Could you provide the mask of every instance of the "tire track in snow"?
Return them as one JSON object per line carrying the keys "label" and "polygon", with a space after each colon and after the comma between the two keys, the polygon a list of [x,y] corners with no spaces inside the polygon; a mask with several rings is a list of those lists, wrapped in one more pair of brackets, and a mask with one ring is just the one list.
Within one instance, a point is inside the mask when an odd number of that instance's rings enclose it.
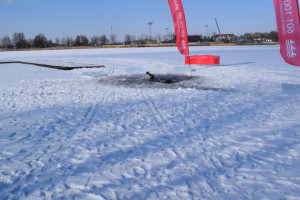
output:
{"label": "tire track in snow", "polygon": [[[78,139],[81,134],[85,134],[97,120],[97,116],[99,115],[101,104],[105,104],[109,98],[114,98],[114,94],[108,91],[104,91],[102,100],[98,103],[94,104],[86,108],[84,113],[76,106],[70,107],[66,107],[55,112],[52,115],[53,121],[47,123],[47,113],[43,118],[38,121],[36,125],[41,127],[28,135],[28,137],[21,139],[24,141],[23,164],[28,165],[22,169],[23,172],[16,179],[12,179],[13,183],[11,187],[10,186],[3,188],[6,194],[14,191],[22,196],[26,195],[23,191],[19,191],[18,188],[20,188],[26,183],[33,184],[39,175],[45,173],[53,173],[61,176],[61,178],[72,174],[72,163],[77,162],[76,160],[64,160],[65,158],[70,159],[72,154],[78,153],[78,147],[84,147],[84,144],[80,144]],[[61,180],[59,177],[56,181],[55,178],[50,180],[51,184],[47,182],[47,185],[55,185]],[[34,123],[30,125],[27,125],[28,130],[32,130],[31,126],[35,126]],[[52,155],[51,158],[44,155]],[[41,186],[44,180],[40,180]],[[13,156],[10,160],[14,161]],[[46,126],[42,127],[46,122]],[[26,170],[30,168],[30,172]],[[66,156],[67,153],[71,156]],[[86,142],[83,139],[82,142]]]}
{"label": "tire track in snow", "polygon": [[[173,108],[172,114],[176,114],[176,119],[180,118],[179,122],[184,124],[187,128],[185,131],[191,130],[191,135],[182,134],[178,132],[170,122],[172,123],[172,118],[166,117],[161,110],[164,109],[164,106],[158,106],[156,102],[164,102],[162,99],[155,100],[148,95],[144,95],[144,102],[146,106],[152,115],[157,126],[162,128],[163,132],[159,134],[163,135],[165,134],[169,136],[165,138],[169,142],[165,142],[165,146],[170,147],[172,151],[176,156],[168,165],[163,165],[151,171],[154,173],[165,169],[172,173],[171,178],[168,183],[172,183],[172,176],[176,177],[174,173],[178,170],[178,166],[185,167],[188,171],[190,167],[195,165],[188,159],[198,160],[196,159],[202,160],[207,156],[206,162],[212,166],[217,169],[223,169],[224,163],[220,160],[218,156],[211,154],[211,148],[217,148],[218,144],[217,143],[218,138],[213,137],[210,133],[215,127],[204,127],[198,130],[198,126],[196,121],[190,120],[186,120],[185,116],[188,112],[187,108],[178,109],[181,111],[179,116]],[[217,185],[216,187],[217,175],[219,175],[212,170],[205,173],[199,172],[204,175],[205,179],[201,181],[203,181],[205,185],[213,191],[218,191],[219,189]],[[198,193],[199,189],[196,188],[195,182],[196,180],[188,175],[187,177],[181,176],[177,181],[185,182],[188,189],[188,193],[192,200]],[[186,144],[192,144],[199,149],[202,146],[200,154],[195,154],[191,152],[194,157],[188,158],[184,156],[178,156],[177,151]],[[208,152],[205,148],[207,147],[203,144],[208,144],[210,149]],[[206,122],[201,120],[201,124],[206,124]],[[159,149],[166,152],[166,148]],[[192,129],[188,128],[190,125]],[[191,149],[188,147],[189,151]],[[188,108],[192,110],[194,109]]]}
{"label": "tire track in snow", "polygon": [[78,128],[82,128],[83,130],[81,131],[85,132],[89,129],[89,125],[90,125],[97,115],[99,111],[100,104],[96,104],[91,106],[87,109],[87,111],[84,116],[84,118],[81,124],[78,124]]}
{"label": "tire track in snow", "polygon": [[[145,100],[144,102],[150,112],[151,112],[154,119],[157,125],[157,127],[161,128],[164,131],[160,134],[170,136],[174,136],[175,139],[174,139],[176,142],[176,131],[172,129],[172,124],[168,123],[168,120],[158,107],[155,102],[150,95],[147,95],[143,94]],[[182,159],[183,157],[176,149],[173,145],[169,146],[172,148],[173,152],[174,153],[175,153],[177,158]],[[172,142],[174,142],[173,140]]]}
{"label": "tire track in snow", "polygon": [[[109,98],[114,98],[114,93],[112,92],[106,91],[102,93],[103,96],[99,103],[94,104],[89,106],[86,111],[81,122],[82,123],[77,124],[76,129],[78,130],[71,130],[70,133],[74,132],[72,131],[79,132],[81,131],[86,132],[90,127],[90,125],[93,121],[97,115],[101,106],[101,104],[105,104],[107,102]],[[113,75],[114,71],[114,66],[110,66],[107,71],[107,75]]]}
{"label": "tire track in snow", "polygon": [[[241,177],[242,173],[238,169],[244,166],[245,168],[245,163],[256,163],[255,158],[255,153],[251,152],[254,150],[261,153],[264,148],[261,148],[255,144],[255,139],[253,133],[251,138],[243,136],[243,134],[238,134],[240,129],[245,130],[245,127],[239,127],[246,120],[252,124],[256,124],[257,129],[250,132],[259,131],[260,128],[264,129],[266,122],[257,121],[257,116],[261,116],[258,118],[269,119],[269,113],[271,113],[274,108],[281,108],[283,102],[277,103],[278,99],[276,100],[271,99],[267,101],[260,101],[267,98],[261,97],[253,101],[261,103],[248,103],[254,100],[248,100],[245,95],[245,99],[240,99],[238,104],[243,103],[237,107],[242,109],[233,109],[237,104],[228,104],[229,105],[216,104],[217,110],[224,111],[224,113],[217,113],[207,116],[209,120],[200,122],[200,124],[208,124],[213,125],[201,131],[204,138],[203,144],[197,146],[204,146],[202,155],[194,155],[199,156],[196,160],[202,160],[207,157],[204,163],[207,165],[211,165],[211,170],[204,173],[200,171],[196,174],[202,174],[207,183],[216,194],[231,197],[223,192],[223,188],[226,188],[226,181],[230,183],[238,180],[234,177]],[[245,148],[238,148],[237,150],[241,157],[238,156],[235,150],[232,155],[229,153],[235,149],[235,144],[240,142],[246,144]],[[234,193],[240,189],[236,187],[228,188],[226,189],[232,193]],[[222,102],[230,102],[225,95],[223,98],[217,98]],[[247,141],[251,142],[248,145],[253,143],[253,145],[247,147]],[[226,125],[227,129],[223,129],[225,128],[220,126]],[[208,114],[211,108],[207,108]],[[194,128],[192,132],[196,133]],[[228,176],[223,176],[224,174],[228,174]],[[238,132],[233,136],[234,132]],[[196,140],[194,145],[198,143]],[[259,137],[264,137],[263,134]],[[231,139],[228,141],[225,139]],[[269,141],[267,139],[263,141]],[[260,134],[255,134],[256,136]]]}
{"label": "tire track in snow", "polygon": [[[180,139],[178,137],[178,131],[173,129],[173,124],[168,122],[170,120],[162,112],[159,108],[155,100],[149,95],[142,93],[144,99],[144,103],[147,107],[147,111],[150,111],[151,115],[155,122],[158,128],[159,128],[163,131],[158,133],[159,135],[164,137],[165,141],[164,140],[164,145],[159,145],[160,147],[159,152],[168,156],[170,161],[167,165],[163,165],[153,168],[150,173],[157,175],[156,176],[160,176],[158,174],[164,171],[172,171],[178,165],[183,163],[182,161],[186,159],[185,156],[180,153],[176,147]],[[187,179],[183,178],[181,180],[185,183],[186,189],[186,194],[189,199],[194,199],[191,185]],[[167,180],[161,180],[157,177],[157,179],[162,185]],[[184,123],[187,123],[183,117],[180,115],[176,117],[181,118]],[[153,192],[158,192],[160,187],[156,187]],[[166,182],[172,183],[172,179],[171,179]],[[180,196],[177,192],[178,198]]]}

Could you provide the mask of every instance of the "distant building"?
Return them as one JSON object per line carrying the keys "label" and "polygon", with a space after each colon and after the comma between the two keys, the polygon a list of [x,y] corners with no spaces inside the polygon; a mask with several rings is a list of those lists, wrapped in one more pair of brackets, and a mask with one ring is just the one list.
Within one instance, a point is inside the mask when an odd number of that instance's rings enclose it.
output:
{"label": "distant building", "polygon": [[233,34],[220,34],[213,36],[215,42],[231,42],[235,40],[236,38],[237,37]]}
{"label": "distant building", "polygon": [[[202,35],[188,35],[188,42],[191,43],[198,43],[203,41]],[[171,35],[167,35],[164,37],[164,41],[161,42],[163,43],[175,43],[176,41],[176,36],[173,34],[169,34]]]}
{"label": "distant building", "polygon": [[191,43],[196,43],[204,41],[203,40],[201,35],[189,35],[188,38],[188,42]]}
{"label": "distant building", "polygon": [[163,41],[160,42],[162,43],[175,43],[176,41],[176,36],[173,34],[169,34],[164,36],[163,37]]}
{"label": "distant building", "polygon": [[255,38],[254,41],[254,43],[273,43],[275,42],[271,39],[265,38]]}

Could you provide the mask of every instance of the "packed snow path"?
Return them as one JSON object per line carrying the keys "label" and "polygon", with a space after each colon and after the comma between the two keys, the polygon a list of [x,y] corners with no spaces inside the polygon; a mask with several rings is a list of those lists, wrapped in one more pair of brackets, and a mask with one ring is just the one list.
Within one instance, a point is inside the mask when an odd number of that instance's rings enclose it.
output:
{"label": "packed snow path", "polygon": [[[208,51],[213,54],[221,55],[222,66],[189,67],[182,64],[182,57],[172,48],[113,49],[17,52],[0,53],[0,60],[18,60],[50,64],[61,63],[75,66],[79,64],[103,64],[108,67],[101,69],[80,69],[67,72],[27,65],[15,64],[0,65],[0,199],[105,199],[109,200],[132,199],[194,199],[209,200],[256,199],[295,200],[300,198],[300,95],[296,93],[300,78],[300,69],[284,64],[280,57],[277,46],[269,47],[200,47],[192,49],[195,54],[204,54]],[[148,83],[145,71],[163,75],[172,74],[185,77],[195,77],[176,84]],[[286,93],[285,84],[293,84],[296,88],[294,93]]]}

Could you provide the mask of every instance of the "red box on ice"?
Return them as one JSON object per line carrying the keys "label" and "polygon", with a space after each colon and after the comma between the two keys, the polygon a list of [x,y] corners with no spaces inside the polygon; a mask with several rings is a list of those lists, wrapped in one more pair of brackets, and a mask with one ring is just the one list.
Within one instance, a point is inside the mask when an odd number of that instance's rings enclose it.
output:
{"label": "red box on ice", "polygon": [[216,64],[220,64],[220,56],[208,55],[195,55],[193,56],[185,56],[185,64],[212,64],[212,65]]}

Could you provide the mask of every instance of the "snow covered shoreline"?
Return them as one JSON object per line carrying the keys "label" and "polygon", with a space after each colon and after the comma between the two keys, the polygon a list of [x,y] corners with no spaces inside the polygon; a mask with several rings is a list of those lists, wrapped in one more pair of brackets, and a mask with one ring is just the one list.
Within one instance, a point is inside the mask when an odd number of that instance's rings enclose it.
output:
{"label": "snow covered shoreline", "polygon": [[[15,52],[0,52],[0,61],[11,60],[31,61],[48,64],[62,64],[75,67],[81,64],[106,65],[104,69],[80,69],[69,71],[62,71],[34,66],[18,64],[0,64],[0,199],[173,199],[281,199],[295,200],[300,198],[300,102],[299,94],[291,95],[283,92],[282,85],[287,84],[300,85],[300,69],[286,64],[281,59],[278,46],[255,46],[251,47],[194,47],[191,54],[213,54],[221,56],[221,66],[186,66],[175,48],[149,48],[45,51]],[[170,74],[198,77],[187,81],[183,81],[177,86],[161,83],[145,84],[143,76],[147,70],[155,74]]]}

